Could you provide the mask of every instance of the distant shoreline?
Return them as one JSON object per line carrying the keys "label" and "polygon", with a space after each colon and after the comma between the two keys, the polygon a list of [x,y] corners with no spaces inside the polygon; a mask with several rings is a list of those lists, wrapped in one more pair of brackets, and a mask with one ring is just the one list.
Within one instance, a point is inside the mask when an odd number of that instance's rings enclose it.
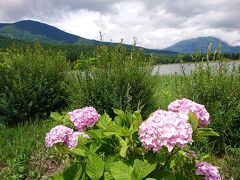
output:
{"label": "distant shoreline", "polygon": [[[202,63],[200,62],[190,62],[188,63],[183,63],[165,64],[158,64],[154,66],[153,70],[153,74],[156,75],[169,75],[178,74],[182,74],[183,67],[187,74],[188,73],[192,70],[195,69],[197,64]],[[235,65],[240,66],[240,60],[235,60],[237,61],[223,61],[223,63],[226,63],[230,65],[231,66]],[[210,66],[218,65],[219,61],[209,61]],[[205,66],[207,63],[207,62],[203,62]]]}

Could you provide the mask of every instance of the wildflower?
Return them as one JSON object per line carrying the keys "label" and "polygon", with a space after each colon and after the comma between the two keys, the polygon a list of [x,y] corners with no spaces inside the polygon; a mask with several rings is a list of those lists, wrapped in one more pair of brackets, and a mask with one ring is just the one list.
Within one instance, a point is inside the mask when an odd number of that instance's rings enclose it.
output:
{"label": "wildflower", "polygon": [[140,125],[138,135],[139,133],[139,139],[140,141],[146,149],[151,150],[158,153],[163,146],[167,147],[168,151],[171,152],[176,145],[180,148],[186,147],[188,143],[192,142],[192,128],[190,124],[188,122],[188,116],[184,114],[177,113],[169,111],[158,110],[153,113],[149,118]]}
{"label": "wildflower", "polygon": [[198,123],[200,127],[203,127],[209,124],[210,122],[209,120],[210,116],[206,109],[205,110],[205,106],[194,102],[188,99],[185,99],[185,98],[181,100],[177,100],[173,102],[168,105],[168,110],[171,111],[176,112],[183,113],[188,115],[189,112],[192,112],[198,119]]}
{"label": "wildflower", "polygon": [[77,109],[73,111],[68,113],[70,115],[70,119],[74,124],[77,130],[82,131],[80,130],[85,130],[89,127],[92,127],[98,120],[100,116],[96,110],[95,108],[91,107],[84,107],[86,108],[78,109]]}
{"label": "wildflower", "polygon": [[196,166],[197,169],[195,173],[197,174],[195,175],[201,175],[205,177],[205,180],[221,180],[220,174],[216,167],[215,167],[210,164],[206,162],[199,162],[201,163],[197,163]]}

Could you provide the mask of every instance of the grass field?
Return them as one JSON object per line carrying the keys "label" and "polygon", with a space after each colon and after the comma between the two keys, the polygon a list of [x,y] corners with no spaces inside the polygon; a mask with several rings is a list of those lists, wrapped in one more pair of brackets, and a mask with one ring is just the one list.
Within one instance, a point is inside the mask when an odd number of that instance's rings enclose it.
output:
{"label": "grass field", "polygon": [[0,128],[0,179],[4,179],[8,177],[11,179],[25,177],[32,177],[42,175],[54,171],[58,167],[60,163],[60,159],[54,150],[45,147],[44,140],[47,130],[48,131],[55,126],[55,122],[49,119],[41,121],[37,121],[30,124],[20,125],[16,127],[7,128],[3,127]]}

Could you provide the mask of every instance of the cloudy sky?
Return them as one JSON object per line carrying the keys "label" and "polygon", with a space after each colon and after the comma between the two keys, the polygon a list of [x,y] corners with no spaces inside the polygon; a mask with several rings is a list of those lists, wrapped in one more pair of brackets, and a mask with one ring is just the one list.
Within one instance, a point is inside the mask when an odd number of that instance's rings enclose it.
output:
{"label": "cloudy sky", "polygon": [[19,20],[28,19],[37,20],[57,27],[65,31],[90,39],[99,39],[99,31],[102,31],[104,41],[108,41],[119,42],[122,37],[125,43],[132,43],[133,36],[137,38],[137,44],[144,47],[161,49],[169,46],[181,40],[202,36],[215,36],[227,42],[232,45],[240,45],[240,0],[0,0],[0,22],[14,22]]}

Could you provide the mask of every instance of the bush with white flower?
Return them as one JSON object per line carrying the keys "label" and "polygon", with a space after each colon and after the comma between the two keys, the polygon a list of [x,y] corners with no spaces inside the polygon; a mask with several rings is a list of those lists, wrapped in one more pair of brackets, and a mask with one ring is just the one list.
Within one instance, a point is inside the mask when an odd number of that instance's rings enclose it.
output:
{"label": "bush with white flower", "polygon": [[194,143],[199,142],[206,143],[209,136],[217,136],[219,135],[210,128],[206,127],[209,123],[209,115],[204,106],[196,103],[187,99],[182,99],[170,103],[168,107],[168,111],[158,110],[152,113],[147,120],[143,121],[140,113],[141,108],[134,112],[124,112],[118,109],[113,109],[116,116],[111,119],[106,113],[100,116],[93,106],[75,110],[63,116],[56,113],[52,113],[51,117],[61,124],[52,129],[46,136],[45,140],[47,148],[56,145],[56,150],[60,150],[70,157],[71,161],[62,173],[52,177],[54,179],[110,179],[122,180],[161,179],[196,179],[217,180],[221,179],[220,174],[217,168],[205,161],[209,161],[208,156],[194,151]]}

